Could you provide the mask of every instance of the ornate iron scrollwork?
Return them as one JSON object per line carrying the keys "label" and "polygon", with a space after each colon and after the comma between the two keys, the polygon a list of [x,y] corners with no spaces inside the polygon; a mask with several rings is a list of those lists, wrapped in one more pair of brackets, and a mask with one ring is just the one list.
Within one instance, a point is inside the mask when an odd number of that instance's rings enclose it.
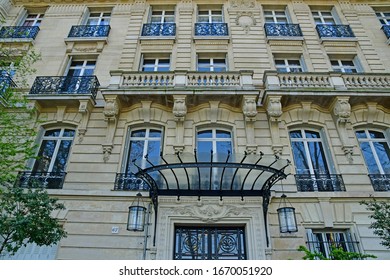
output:
{"label": "ornate iron scrollwork", "polygon": [[176,24],[174,23],[149,23],[143,25],[142,34],[142,36],[175,36],[176,32]]}
{"label": "ornate iron scrollwork", "polygon": [[390,191],[390,175],[386,174],[369,174],[370,179],[372,184],[375,191]]}
{"label": "ornate iron scrollwork", "polygon": [[79,25],[77,26],[72,26],[72,27],[68,35],[68,37],[107,37],[109,33],[110,29],[110,25]]}
{"label": "ornate iron scrollwork", "polygon": [[295,175],[298,191],[305,192],[319,191],[320,192],[326,192],[345,191],[345,186],[341,175],[337,174],[297,174]]}
{"label": "ornate iron scrollwork", "polygon": [[352,30],[349,25],[337,25],[321,24],[317,24],[316,27],[318,33],[321,39],[322,38],[351,38],[355,37],[354,32],[353,34]]}
{"label": "ornate iron scrollwork", "polygon": [[23,171],[25,172],[20,172],[17,179],[16,186],[24,188],[39,188],[41,187],[49,189],[62,189],[66,173],[64,172],[33,172]]}
{"label": "ornate iron scrollwork", "polygon": [[288,37],[302,37],[303,35],[301,30],[299,24],[289,24],[271,23],[267,23],[263,26],[265,27],[266,36],[269,37],[277,37],[281,36]]}
{"label": "ornate iron scrollwork", "polygon": [[39,31],[40,30],[38,26],[5,26],[0,29],[0,38],[7,39],[35,39]]}
{"label": "ornate iron scrollwork", "polygon": [[195,36],[228,36],[228,27],[226,23],[195,23]]}

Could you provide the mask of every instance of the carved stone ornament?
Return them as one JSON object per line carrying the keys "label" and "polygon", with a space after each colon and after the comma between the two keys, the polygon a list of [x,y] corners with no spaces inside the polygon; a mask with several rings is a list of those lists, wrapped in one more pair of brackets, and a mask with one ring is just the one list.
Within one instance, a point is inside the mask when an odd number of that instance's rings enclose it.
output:
{"label": "carved stone ornament", "polygon": [[351,114],[351,107],[348,101],[348,99],[338,99],[334,107],[334,115],[338,117],[339,121],[346,122],[348,122]]}
{"label": "carved stone ornament", "polygon": [[251,27],[256,25],[256,21],[254,17],[252,12],[239,12],[235,20],[235,21],[237,25],[242,27],[246,33],[247,34],[248,34]]}
{"label": "carved stone ornament", "polygon": [[229,206],[207,205],[201,206],[189,206],[181,208],[176,208],[176,212],[182,215],[186,215],[197,218],[203,221],[203,222],[212,223],[216,222],[224,218],[235,216],[239,216],[244,214],[248,214],[250,212],[246,209],[241,207]]}
{"label": "carved stone ornament", "polygon": [[256,102],[255,97],[244,98],[243,111],[243,113],[245,116],[247,120],[254,120],[258,112],[257,111],[257,106]]}
{"label": "carved stone ornament", "polygon": [[180,120],[183,121],[187,113],[187,108],[185,100],[185,97],[176,97],[175,99],[174,97],[173,113],[175,117],[176,120]]}
{"label": "carved stone ornament", "polygon": [[267,113],[271,121],[277,121],[281,116],[283,112],[282,110],[281,99],[280,97],[276,97],[274,98],[270,98],[267,107]]}
{"label": "carved stone ornament", "polygon": [[106,119],[110,119],[113,118],[118,114],[119,110],[118,104],[115,99],[109,99],[105,101],[107,102],[106,103],[104,107],[104,111],[103,112]]}
{"label": "carved stone ornament", "polygon": [[231,0],[231,7],[234,8],[248,9],[252,9],[255,8],[255,0]]}
{"label": "carved stone ornament", "polygon": [[111,144],[102,144],[103,150],[103,158],[104,162],[107,162],[108,161],[112,151],[113,147],[113,145]]}

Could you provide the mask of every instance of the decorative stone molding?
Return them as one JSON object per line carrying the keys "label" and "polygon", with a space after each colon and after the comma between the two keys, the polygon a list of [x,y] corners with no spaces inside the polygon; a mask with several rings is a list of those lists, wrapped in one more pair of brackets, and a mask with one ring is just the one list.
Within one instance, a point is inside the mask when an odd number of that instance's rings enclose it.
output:
{"label": "decorative stone molding", "polygon": [[267,109],[267,114],[271,122],[278,122],[283,113],[282,110],[281,100],[281,96],[274,96],[276,97],[272,97],[268,98]]}
{"label": "decorative stone molding", "polygon": [[244,214],[249,214],[249,212],[246,208],[233,206],[208,205],[204,205],[200,206],[190,206],[178,208],[175,209],[176,213],[183,215],[188,216],[199,219],[206,223],[214,223],[219,221],[224,218],[235,216],[240,216]]}
{"label": "decorative stone molding", "polygon": [[179,11],[183,13],[183,12],[192,13],[194,9],[193,1],[191,0],[183,0],[178,3],[178,7]]}
{"label": "decorative stone molding", "polygon": [[334,115],[337,117],[338,122],[349,122],[350,120],[351,110],[351,106],[349,103],[349,97],[341,98],[338,97],[335,103],[333,110]]}
{"label": "decorative stone molding", "polygon": [[373,124],[373,123],[376,119],[378,114],[377,105],[377,103],[373,102],[369,102],[371,103],[367,103],[367,120],[366,120],[368,124]]}
{"label": "decorative stone molding", "polygon": [[312,107],[311,109],[312,102],[301,102],[302,109],[300,111],[301,115],[301,119],[303,123],[307,123],[312,119],[310,118],[312,111]]}
{"label": "decorative stone molding", "polygon": [[173,112],[175,119],[175,121],[184,121],[185,117],[187,113],[186,98],[185,96],[174,96],[174,103],[172,112]]}
{"label": "decorative stone molding", "polygon": [[210,119],[211,123],[216,123],[218,119],[219,111],[219,105],[220,101],[209,101],[210,107]]}
{"label": "decorative stone molding", "polygon": [[255,8],[256,5],[256,1],[254,0],[232,0],[230,1],[230,5],[232,8],[243,9],[251,9]]}
{"label": "decorative stone molding", "polygon": [[108,161],[113,148],[113,142],[119,111],[120,105],[116,95],[112,96],[105,96],[105,102],[106,102],[103,110],[104,118],[107,123],[107,129],[105,143],[102,144],[103,150],[103,156],[104,162]]}
{"label": "decorative stone molding", "polygon": [[85,134],[87,130],[87,127],[92,109],[93,109],[93,105],[91,101],[89,100],[80,100],[79,111],[79,112],[82,116],[78,130],[79,143],[81,143],[83,141]]}
{"label": "decorative stone molding", "polygon": [[66,111],[66,106],[57,106],[57,110],[56,117],[58,123],[62,123],[64,120],[65,113]]}
{"label": "decorative stone molding", "polygon": [[279,126],[281,121],[281,117],[283,113],[281,101],[282,96],[271,96],[269,97],[268,97],[265,104],[267,112],[269,123],[272,141],[272,149],[274,153],[274,155],[279,156],[281,156],[283,152],[283,147],[285,146],[281,143],[280,139],[280,135]]}
{"label": "decorative stone molding", "polygon": [[256,97],[254,96],[244,96],[243,101],[242,109],[245,117],[246,121],[255,121],[258,112],[257,111]]}
{"label": "decorative stone molding", "polygon": [[246,34],[248,34],[251,27],[256,25],[256,20],[252,12],[239,12],[235,20],[236,24],[236,25],[241,26],[244,30]]}

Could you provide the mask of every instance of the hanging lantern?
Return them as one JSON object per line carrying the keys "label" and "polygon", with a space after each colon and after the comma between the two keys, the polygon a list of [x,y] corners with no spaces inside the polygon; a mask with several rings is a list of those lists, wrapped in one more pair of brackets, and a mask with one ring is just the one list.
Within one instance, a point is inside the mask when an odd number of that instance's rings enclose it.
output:
{"label": "hanging lantern", "polygon": [[[287,197],[284,193],[281,197],[281,201],[278,209],[277,209],[279,221],[280,231],[280,233],[287,233],[297,232],[298,230],[296,221],[295,210],[291,205],[289,206],[286,205],[286,197]],[[282,206],[284,207],[279,207]]]}
{"label": "hanging lantern", "polygon": [[127,230],[132,231],[144,231],[146,208],[143,203],[142,200],[142,194],[138,192],[137,197],[137,198],[132,204],[129,208],[128,216],[127,229]]}

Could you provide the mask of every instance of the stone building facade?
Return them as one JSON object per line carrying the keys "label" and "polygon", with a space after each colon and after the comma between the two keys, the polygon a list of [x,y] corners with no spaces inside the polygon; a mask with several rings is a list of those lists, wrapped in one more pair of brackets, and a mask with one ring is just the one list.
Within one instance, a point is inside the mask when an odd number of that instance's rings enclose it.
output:
{"label": "stone building facade", "polygon": [[[300,244],[327,254],[331,243],[335,242],[347,250],[376,255],[380,259],[390,259],[390,255],[370,229],[369,213],[359,202],[374,197],[379,200],[390,200],[390,73],[390,1],[361,0],[339,1],[204,0],[56,1],[0,0],[0,14],[5,21],[0,32],[0,46],[24,50],[34,48],[43,58],[33,66],[38,70],[29,80],[30,88],[25,90],[31,105],[35,107],[40,160],[32,161],[21,175],[21,184],[33,179],[45,182],[49,193],[62,201],[67,209],[55,214],[62,222],[69,235],[54,248],[27,248],[18,255],[28,258],[80,259],[202,259],[209,258],[246,259],[301,259],[302,254],[296,250]],[[144,231],[126,231],[129,207],[136,202],[139,192],[147,210]],[[283,194],[287,195],[287,204],[295,208],[297,231],[281,233],[277,210],[284,204]],[[256,168],[280,176],[270,186]],[[205,162],[196,174],[197,165],[179,165],[191,156],[190,163]],[[156,165],[163,166],[141,177],[134,175]],[[245,185],[246,177],[253,182],[252,187]],[[157,183],[153,192],[150,182]],[[274,161],[281,165],[274,170]]]}

